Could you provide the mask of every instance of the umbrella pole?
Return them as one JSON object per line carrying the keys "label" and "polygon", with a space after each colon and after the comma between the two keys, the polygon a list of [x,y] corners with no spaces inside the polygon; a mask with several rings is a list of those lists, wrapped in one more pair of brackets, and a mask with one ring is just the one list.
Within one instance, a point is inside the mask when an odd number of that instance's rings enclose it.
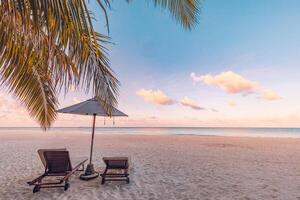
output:
{"label": "umbrella pole", "polygon": [[81,174],[80,178],[83,180],[89,180],[95,178],[99,176],[99,173],[94,170],[94,165],[92,164],[92,160],[93,146],[94,142],[95,126],[96,114],[93,114],[93,120],[92,137],[91,141],[90,156],[90,160],[88,165],[87,166],[84,174]]}
{"label": "umbrella pole", "polygon": [[92,164],[92,158],[93,150],[94,138],[95,126],[96,114],[94,114],[93,117],[93,121],[92,136],[91,144],[90,153],[90,164]]}

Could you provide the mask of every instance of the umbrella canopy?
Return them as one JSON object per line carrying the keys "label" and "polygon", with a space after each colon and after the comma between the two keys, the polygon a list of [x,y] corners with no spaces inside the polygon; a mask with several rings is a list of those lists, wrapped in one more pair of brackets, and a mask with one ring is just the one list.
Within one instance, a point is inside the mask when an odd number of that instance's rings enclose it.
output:
{"label": "umbrella canopy", "polygon": [[[61,113],[65,113],[81,115],[91,115],[104,116],[108,116],[100,102],[97,99],[93,98],[83,102],[64,108],[57,110],[57,112]],[[112,116],[115,117],[129,117],[126,114],[115,108],[113,108],[112,111]]]}
{"label": "umbrella canopy", "polygon": [[[102,105],[96,98],[92,98],[83,102],[64,108],[57,110],[58,113],[65,113],[81,115],[92,115],[93,117],[92,137],[91,141],[90,156],[90,160],[89,164],[86,169],[85,174],[84,174],[80,177],[85,180],[90,180],[88,179],[94,178],[98,176],[98,172],[95,172],[92,162],[93,147],[94,139],[95,126],[96,116],[109,116],[105,111],[105,110]],[[111,116],[114,117],[127,117],[128,115],[113,107],[112,110]]]}

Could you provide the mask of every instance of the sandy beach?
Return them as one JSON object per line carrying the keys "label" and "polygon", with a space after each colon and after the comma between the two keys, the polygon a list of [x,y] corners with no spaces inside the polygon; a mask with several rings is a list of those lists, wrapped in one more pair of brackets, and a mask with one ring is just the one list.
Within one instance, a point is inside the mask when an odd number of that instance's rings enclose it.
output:
{"label": "sandy beach", "polygon": [[94,150],[94,164],[99,171],[105,167],[100,157],[107,156],[130,156],[133,164],[130,177],[131,184],[112,182],[101,186],[99,178],[86,182],[78,179],[78,173],[70,179],[71,188],[65,192],[61,189],[42,189],[39,193],[33,194],[32,188],[25,183],[44,171],[36,151],[40,148],[46,148],[67,147],[72,157],[88,157],[90,138],[89,134],[44,133],[24,134],[10,132],[6,134],[0,133],[0,153],[1,157],[0,170],[0,199],[6,200],[11,199],[84,199],[88,200],[101,199],[113,200],[130,199],[167,199],[171,200],[180,199],[274,199],[286,200],[300,199],[300,139],[284,138],[258,138],[236,137],[202,136],[179,136],[165,135],[157,136],[121,135],[96,135]]}

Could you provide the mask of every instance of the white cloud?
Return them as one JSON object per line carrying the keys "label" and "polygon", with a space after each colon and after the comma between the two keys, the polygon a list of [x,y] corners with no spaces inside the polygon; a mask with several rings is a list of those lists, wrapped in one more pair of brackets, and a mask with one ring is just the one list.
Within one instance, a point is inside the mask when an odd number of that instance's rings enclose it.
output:
{"label": "white cloud", "polygon": [[230,107],[235,107],[237,105],[235,101],[230,100],[225,103]]}
{"label": "white cloud", "polygon": [[73,98],[72,100],[74,104],[77,104],[81,102],[78,98],[74,97]]}
{"label": "white cloud", "polygon": [[223,72],[219,74],[215,75],[205,74],[207,75],[202,76],[198,76],[194,73],[191,73],[191,77],[194,82],[202,82],[208,85],[212,86],[216,86],[225,91],[228,93],[241,93],[245,94],[256,91],[259,88],[258,83],[248,80],[240,75],[231,71],[226,71],[228,72]]}
{"label": "white cloud", "polygon": [[218,112],[218,110],[214,108],[210,108],[209,110],[213,112]]}
{"label": "white cloud", "polygon": [[202,77],[197,76],[193,71],[190,75],[191,79],[192,77],[193,82],[198,82],[202,81],[201,78]]}
{"label": "white cloud", "polygon": [[76,91],[76,89],[75,85],[70,85],[69,90],[72,92]]}
{"label": "white cloud", "polygon": [[266,88],[263,92],[262,97],[264,99],[270,101],[278,100],[282,98],[274,91],[267,89]]}
{"label": "white cloud", "polygon": [[4,92],[0,91],[0,114],[3,119],[5,119],[10,120],[15,118],[18,119],[24,119],[28,117],[28,114],[25,108],[25,106],[22,106],[20,102],[18,102],[14,99],[8,94]]}
{"label": "white cloud", "polygon": [[181,105],[189,107],[196,110],[204,110],[204,108],[199,106],[197,103],[187,97],[184,97],[180,102]]}
{"label": "white cloud", "polygon": [[141,89],[135,93],[138,94],[136,95],[143,97],[145,101],[147,101],[155,104],[162,105],[172,105],[177,101],[175,101],[166,95],[163,91],[159,90],[149,90]]}

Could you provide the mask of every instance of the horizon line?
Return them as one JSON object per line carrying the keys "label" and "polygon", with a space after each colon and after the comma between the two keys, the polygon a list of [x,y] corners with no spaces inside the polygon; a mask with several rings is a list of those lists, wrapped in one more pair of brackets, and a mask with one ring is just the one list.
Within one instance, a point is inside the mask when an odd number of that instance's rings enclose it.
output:
{"label": "horizon line", "polygon": [[[272,128],[276,128],[281,129],[279,128],[290,129],[300,129],[300,127],[289,127],[285,126],[281,127],[263,126],[97,126],[94,128],[221,128],[219,129],[224,128],[258,128],[265,129]],[[89,126],[53,126],[48,129],[57,128],[92,128]],[[36,126],[0,126],[0,128],[40,128],[42,127]]]}

